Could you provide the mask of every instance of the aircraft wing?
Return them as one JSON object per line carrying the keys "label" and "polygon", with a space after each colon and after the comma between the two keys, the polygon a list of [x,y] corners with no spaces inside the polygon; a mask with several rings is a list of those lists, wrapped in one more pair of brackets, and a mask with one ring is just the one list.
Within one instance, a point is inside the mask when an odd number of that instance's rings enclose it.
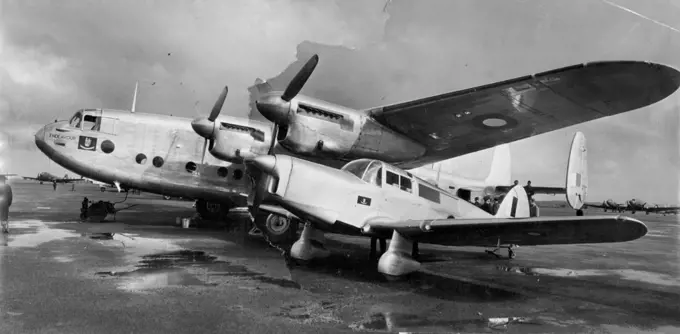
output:
{"label": "aircraft wing", "polygon": [[21,177],[25,180],[31,180],[38,181],[38,180],[37,178],[29,177]]}
{"label": "aircraft wing", "polygon": [[428,148],[423,158],[399,166],[405,169],[414,168],[485,149],[603,117],[610,116],[648,106],[664,99],[676,91],[680,84],[680,72],[668,66],[646,62],[630,61],[607,61],[577,65],[440,95],[366,110],[377,122],[406,136]]}
{"label": "aircraft wing", "polygon": [[[546,194],[553,195],[562,194],[566,194],[566,188],[564,187],[540,187],[532,186],[531,190],[532,189],[534,194]],[[496,186],[496,190],[498,191],[508,193],[513,186]]]}
{"label": "aircraft wing", "polygon": [[648,212],[654,212],[652,213],[658,212],[669,211],[680,210],[680,207],[651,207],[644,210]]}
{"label": "aircraft wing", "polygon": [[585,203],[584,207],[588,207],[601,208],[610,208],[607,206],[603,205],[599,203]]}
{"label": "aircraft wing", "polygon": [[451,219],[399,222],[370,224],[370,230],[384,237],[389,238],[395,230],[413,241],[427,243],[456,246],[496,246],[500,238],[501,244],[512,244],[524,246],[567,244],[623,242],[637,239],[647,234],[647,227],[640,221],[623,216],[564,216],[562,217],[502,218],[468,219]]}

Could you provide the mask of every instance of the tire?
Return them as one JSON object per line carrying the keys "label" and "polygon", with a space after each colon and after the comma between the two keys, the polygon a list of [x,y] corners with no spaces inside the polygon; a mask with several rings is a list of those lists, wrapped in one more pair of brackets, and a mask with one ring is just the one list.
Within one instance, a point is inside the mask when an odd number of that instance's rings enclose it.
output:
{"label": "tire", "polygon": [[163,199],[166,200],[170,200],[172,197],[171,196],[163,195]]}
{"label": "tire", "polygon": [[287,244],[295,242],[297,236],[298,222],[293,219],[291,219],[275,214],[268,214],[261,223],[262,227],[261,229],[264,234],[265,232],[272,243],[283,244]]}
{"label": "tire", "polygon": [[100,190],[101,192],[105,192],[105,188],[103,187],[101,187]]}

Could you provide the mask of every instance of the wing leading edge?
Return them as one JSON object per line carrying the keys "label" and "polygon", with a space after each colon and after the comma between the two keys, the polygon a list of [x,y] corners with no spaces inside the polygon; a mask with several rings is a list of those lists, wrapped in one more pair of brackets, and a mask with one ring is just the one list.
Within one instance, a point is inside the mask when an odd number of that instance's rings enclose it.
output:
{"label": "wing leading edge", "polygon": [[499,241],[503,244],[513,244],[522,246],[605,243],[632,241],[647,234],[647,226],[638,220],[623,216],[576,216],[572,217],[546,217],[493,219],[455,219],[412,221],[370,224],[370,230],[375,233],[389,238],[394,230],[414,241],[419,242],[453,246],[495,246]]}
{"label": "wing leading edge", "polygon": [[610,61],[581,64],[473,88],[397,104],[369,109],[367,113],[382,124],[428,147],[427,153],[420,159],[403,164],[402,168],[413,168],[463,155],[584,122],[641,108],[663,100],[677,90],[680,85],[680,72],[673,68],[655,63],[632,61]]}

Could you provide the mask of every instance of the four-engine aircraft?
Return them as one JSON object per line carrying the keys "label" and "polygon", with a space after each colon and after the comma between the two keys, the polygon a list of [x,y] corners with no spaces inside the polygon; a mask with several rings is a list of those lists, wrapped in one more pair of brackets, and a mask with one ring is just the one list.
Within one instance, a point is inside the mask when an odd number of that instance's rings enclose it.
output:
{"label": "four-engine aircraft", "polygon": [[25,180],[39,181],[41,185],[45,182],[54,183],[52,182],[61,183],[83,182],[83,177],[77,179],[73,178],[69,178],[67,174],[62,178],[58,178],[60,177],[54,175],[47,172],[41,172],[35,177],[21,177]]}
{"label": "four-engine aircraft", "polygon": [[[244,162],[265,154],[285,154],[298,156],[312,162],[338,168],[350,161],[361,158],[377,159],[404,169],[412,169],[576,124],[637,109],[658,102],[677,90],[680,83],[680,72],[668,66],[646,62],[622,61],[581,64],[483,86],[392,105],[360,110],[350,109],[298,94],[312,73],[318,61],[316,54],[300,71],[283,92],[274,91],[266,82],[259,82],[258,88],[262,94],[255,103],[259,111],[274,124],[232,117],[218,117],[227,94],[226,86],[209,117],[192,120],[155,114],[134,113],[134,101],[132,110],[80,109],[70,120],[46,124],[35,136],[37,146],[51,159],[65,168],[84,176],[125,188],[134,188],[149,192],[200,199],[196,209],[205,213],[227,211],[251,192],[251,180],[244,175]],[[272,233],[287,233],[292,214],[276,205],[261,205],[260,210],[272,213],[259,219],[258,227],[268,225]],[[209,200],[223,205],[210,207]]]}
{"label": "four-engine aircraft", "polygon": [[[265,195],[306,222],[302,235],[291,247],[290,254],[293,259],[304,261],[327,257],[330,253],[323,245],[325,232],[367,236],[384,239],[391,238],[390,246],[378,261],[378,271],[389,277],[398,277],[418,270],[420,266],[415,253],[417,243],[428,243],[455,246],[479,246],[486,247],[507,248],[509,258],[514,257],[512,246],[621,242],[638,239],[647,233],[647,227],[642,222],[623,216],[530,217],[528,197],[522,185],[514,186],[502,201],[497,212],[493,215],[435,185],[392,165],[376,159],[360,159],[349,162],[339,170],[286,155],[263,155],[247,161],[250,171],[258,180],[253,203],[255,212]],[[581,209],[587,195],[587,157],[584,134],[576,133],[572,144],[566,180],[567,201],[573,209]]]}
{"label": "four-engine aircraft", "polygon": [[614,200],[608,199],[601,204],[595,203],[587,203],[583,206],[588,207],[602,208],[605,213],[608,210],[621,212],[630,211],[633,215],[638,211],[645,212],[646,214],[653,213],[665,214],[670,213],[676,213],[680,208],[680,207],[664,206],[656,204],[651,204],[639,199],[632,199],[627,201],[623,204],[616,203]]}

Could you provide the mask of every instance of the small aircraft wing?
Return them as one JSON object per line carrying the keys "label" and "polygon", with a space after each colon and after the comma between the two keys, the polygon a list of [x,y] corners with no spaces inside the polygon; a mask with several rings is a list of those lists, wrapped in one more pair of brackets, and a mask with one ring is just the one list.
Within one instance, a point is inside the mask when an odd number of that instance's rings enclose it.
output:
{"label": "small aircraft wing", "polygon": [[610,116],[648,106],[664,99],[677,90],[680,85],[680,72],[674,68],[654,63],[634,61],[604,61],[577,65],[463,90],[391,105],[367,109],[366,113],[383,125],[406,136],[428,148],[426,154],[422,158],[399,165],[405,169],[414,168],[474,152],[603,117]]}
{"label": "small aircraft wing", "polygon": [[38,181],[38,178],[28,177],[21,177],[25,180],[31,180]]}
{"label": "small aircraft wing", "polygon": [[456,246],[495,246],[499,243],[524,246],[570,244],[623,242],[637,239],[647,234],[647,228],[641,221],[623,216],[568,216],[562,217],[502,218],[468,219],[452,219],[394,222],[389,222],[370,224],[370,230],[382,236],[389,238],[394,230],[413,241],[420,242]]}

